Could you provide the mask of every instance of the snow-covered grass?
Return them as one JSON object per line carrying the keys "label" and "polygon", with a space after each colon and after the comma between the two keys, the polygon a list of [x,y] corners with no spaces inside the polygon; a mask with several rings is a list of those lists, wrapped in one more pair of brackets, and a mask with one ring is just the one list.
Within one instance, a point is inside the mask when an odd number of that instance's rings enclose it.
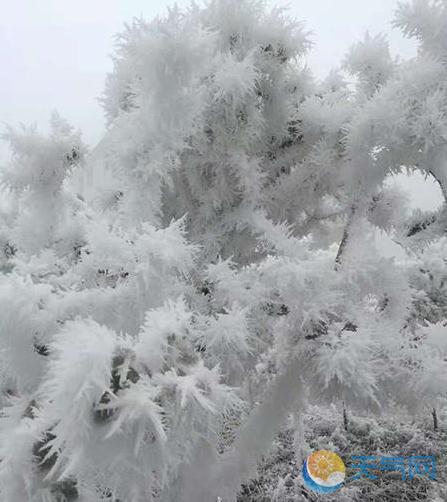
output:
{"label": "snow-covered grass", "polygon": [[[397,421],[393,418],[382,418],[349,416],[348,431],[344,430],[343,417],[332,408],[324,408],[314,406],[304,418],[305,436],[304,452],[308,452],[326,449],[333,451],[340,455],[347,467],[346,485],[334,495],[318,495],[304,486],[301,472],[302,466],[294,439],[296,431],[291,427],[278,434],[270,451],[258,468],[258,476],[244,486],[238,498],[238,502],[299,502],[303,501],[322,502],[400,502],[445,501],[447,496],[447,428],[434,432],[424,422],[407,423]],[[370,480],[364,477],[355,481],[348,480],[359,471],[348,467],[352,465],[351,457],[361,455],[391,457],[409,457],[414,455],[435,456],[437,460],[437,482],[424,477],[417,477],[413,480],[402,481],[400,473],[372,471],[378,476],[378,480]]]}

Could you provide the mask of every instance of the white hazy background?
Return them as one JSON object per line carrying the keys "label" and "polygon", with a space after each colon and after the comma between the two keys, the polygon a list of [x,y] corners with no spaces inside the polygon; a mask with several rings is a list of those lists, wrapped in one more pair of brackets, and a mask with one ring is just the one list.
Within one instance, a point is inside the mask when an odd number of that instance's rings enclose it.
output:
{"label": "white hazy background", "polygon": [[[122,29],[124,23],[135,17],[151,18],[164,14],[172,0],[0,0],[0,124],[36,123],[44,131],[51,111],[55,109],[83,132],[84,141],[93,146],[101,137],[104,131],[103,115],[97,100],[102,91],[105,75],[112,67],[110,56],[113,50],[114,35]],[[361,38],[367,30],[374,34],[380,32],[388,34],[392,54],[407,59],[415,53],[414,43],[403,38],[397,30],[392,29],[392,19],[398,0],[310,0],[274,1],[269,4],[286,6],[297,19],[305,21],[307,28],[313,32],[314,48],[308,58],[308,63],[318,77],[324,77],[330,69],[339,65],[350,45]],[[412,192],[416,205],[427,210],[440,204],[440,197],[436,186],[430,181],[426,182],[420,177],[398,179]],[[7,151],[4,145],[0,145],[0,159],[4,159]],[[179,7],[189,5],[189,0],[178,0]]]}

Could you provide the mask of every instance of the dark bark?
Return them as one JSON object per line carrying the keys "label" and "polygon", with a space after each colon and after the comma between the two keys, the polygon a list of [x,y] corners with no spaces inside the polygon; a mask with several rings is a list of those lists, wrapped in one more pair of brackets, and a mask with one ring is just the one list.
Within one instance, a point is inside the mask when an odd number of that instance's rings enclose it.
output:
{"label": "dark bark", "polygon": [[349,427],[348,416],[345,404],[343,401],[343,423],[344,429],[347,433],[349,429]]}
{"label": "dark bark", "polygon": [[437,219],[436,215],[433,215],[429,217],[416,223],[411,226],[407,233],[407,237],[411,237],[422,231],[426,230],[429,227],[435,223],[436,223]]}
{"label": "dark bark", "polygon": [[433,423],[433,427],[434,431],[438,431],[438,419],[437,412],[435,408],[434,407],[432,411]]}

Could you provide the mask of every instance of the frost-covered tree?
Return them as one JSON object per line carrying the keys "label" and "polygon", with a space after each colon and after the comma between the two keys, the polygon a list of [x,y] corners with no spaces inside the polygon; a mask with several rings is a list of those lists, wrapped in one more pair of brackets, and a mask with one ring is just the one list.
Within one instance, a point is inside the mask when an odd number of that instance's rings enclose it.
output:
{"label": "frost-covered tree", "polygon": [[240,408],[240,397],[222,381],[218,364],[206,365],[198,346],[211,327],[190,308],[188,279],[193,269],[197,247],[185,242],[182,220],[174,221],[167,227],[157,228],[147,222],[127,228],[111,224],[107,217],[87,206],[82,198],[65,188],[69,169],[80,169],[83,148],[63,120],[53,118],[50,137],[43,137],[35,131],[9,132],[14,154],[3,181],[17,199],[9,215],[4,270],[0,280],[2,397],[0,486],[3,500],[149,500],[171,479],[200,443],[213,441],[227,413]]}
{"label": "frost-covered tree", "polygon": [[[212,0],[203,7],[173,8],[164,19],[134,21],[121,36],[102,100],[108,123],[107,133],[90,157],[79,136],[58,116],[53,117],[48,138],[33,130],[7,132],[13,155],[1,178],[11,200],[0,221],[0,355],[1,359],[0,492],[4,501],[190,501],[235,500],[242,485],[255,474],[258,463],[289,416],[295,420],[297,454],[302,445],[301,416],[314,403],[385,412],[398,404],[413,413],[422,402],[434,410],[445,396],[446,353],[445,310],[445,207],[432,214],[410,213],[404,195],[388,186],[389,176],[409,170],[434,177],[446,195],[447,74],[442,35],[447,16],[444,2],[402,3],[395,18],[404,33],[419,38],[420,50],[417,58],[403,63],[391,58],[385,37],[368,35],[351,49],[341,67],[320,83],[314,81],[303,60],[311,44],[302,24],[290,19],[283,9],[268,10],[259,0]],[[389,233],[409,254],[402,262],[382,257],[373,244],[377,230]],[[105,180],[84,195],[76,193],[74,177],[101,164]]]}

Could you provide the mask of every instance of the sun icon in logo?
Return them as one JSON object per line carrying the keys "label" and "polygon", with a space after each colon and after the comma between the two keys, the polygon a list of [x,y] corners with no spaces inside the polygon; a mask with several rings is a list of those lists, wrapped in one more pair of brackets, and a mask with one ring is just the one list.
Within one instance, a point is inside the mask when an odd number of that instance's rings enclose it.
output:
{"label": "sun icon in logo", "polygon": [[341,458],[333,452],[324,450],[311,453],[304,462],[302,472],[305,485],[310,489],[318,493],[333,493],[341,488],[345,479],[346,473],[346,468]]}

